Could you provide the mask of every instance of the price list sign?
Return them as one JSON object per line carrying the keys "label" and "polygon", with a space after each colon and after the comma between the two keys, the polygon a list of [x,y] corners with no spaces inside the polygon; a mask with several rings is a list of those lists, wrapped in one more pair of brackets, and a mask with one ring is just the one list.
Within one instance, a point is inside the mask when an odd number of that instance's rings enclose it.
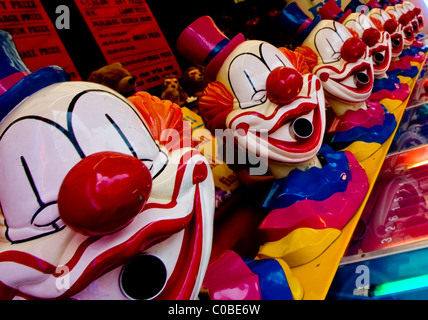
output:
{"label": "price list sign", "polygon": [[21,1],[10,1],[0,1],[0,29],[4,30],[11,34],[18,51],[22,59],[26,65],[31,71],[35,71],[44,67],[52,65],[56,65],[60,67],[69,74],[71,80],[81,80],[77,70],[59,37],[54,26],[39,0]]}
{"label": "price list sign", "polygon": [[108,64],[119,62],[137,79],[137,90],[144,90],[159,85],[163,82],[163,75],[168,74],[180,75],[181,70],[169,46],[145,0],[76,0],[76,4],[85,21],[92,33]]}

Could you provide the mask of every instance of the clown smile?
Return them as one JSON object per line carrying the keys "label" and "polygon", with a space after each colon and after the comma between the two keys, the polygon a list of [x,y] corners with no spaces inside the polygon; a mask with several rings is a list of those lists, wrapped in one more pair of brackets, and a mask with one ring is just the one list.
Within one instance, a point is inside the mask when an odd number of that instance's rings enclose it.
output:
{"label": "clown smile", "polygon": [[390,50],[388,50],[388,46],[386,45],[381,45],[371,50],[371,54],[373,59],[373,63],[374,69],[375,74],[380,74],[384,73],[388,69],[390,61]]}
{"label": "clown smile", "polygon": [[371,72],[370,67],[367,63],[363,63],[352,68],[347,74],[342,77],[338,78],[330,77],[335,81],[348,90],[358,93],[366,93],[369,89],[370,91],[373,84],[373,79],[371,76]]}
{"label": "clown smile", "polygon": [[[300,162],[311,158],[317,151],[322,141],[322,137],[325,128],[324,109],[324,97],[320,81],[315,75],[309,75],[308,79],[308,83],[297,99],[286,105],[277,105],[272,113],[268,115],[260,112],[248,112],[240,113],[231,120],[230,127],[236,131],[236,136],[240,144],[245,143],[247,148],[251,151],[251,146],[256,145],[255,141],[260,148],[265,148],[269,155],[263,155],[270,159],[274,159],[278,161],[283,161],[287,158],[288,162]],[[261,153],[260,150],[255,150],[255,154]],[[293,158],[288,159],[291,154]]]}
{"label": "clown smile", "polygon": [[392,48],[392,53],[395,54],[400,54],[403,49],[404,42],[403,41],[403,37],[402,33],[396,33],[391,36]]}
{"label": "clown smile", "polygon": [[306,113],[302,113],[301,116],[289,118],[286,113],[281,120],[270,130],[268,139],[269,143],[277,147],[278,148],[290,151],[303,153],[311,150],[317,146],[321,135],[320,129],[321,127],[320,122],[321,118],[320,114],[320,110],[317,105],[309,104],[305,104],[302,108],[311,108],[312,110]]}
{"label": "clown smile", "polygon": [[373,69],[371,65],[366,61],[356,64],[351,64],[347,63],[343,69],[344,70],[339,70],[331,65],[323,66],[316,70],[316,74],[319,75],[328,96],[334,99],[338,99],[347,102],[360,102],[366,100],[372,91],[374,78]]}

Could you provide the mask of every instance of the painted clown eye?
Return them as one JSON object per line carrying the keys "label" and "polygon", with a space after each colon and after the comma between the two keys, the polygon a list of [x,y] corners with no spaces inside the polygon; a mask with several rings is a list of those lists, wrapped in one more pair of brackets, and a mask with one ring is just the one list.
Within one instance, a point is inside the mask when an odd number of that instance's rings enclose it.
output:
{"label": "painted clown eye", "polygon": [[269,73],[268,67],[256,56],[252,54],[242,54],[235,58],[229,69],[229,76],[232,89],[239,102],[239,106],[243,109],[253,107],[262,104],[267,101],[266,84],[266,79]]}
{"label": "painted clown eye", "polygon": [[148,254],[144,254],[136,257],[123,267],[120,277],[120,283],[123,293],[131,299],[146,300],[155,298],[163,289],[166,283],[167,277],[167,271],[163,262],[156,256]]}
{"label": "painted clown eye", "polygon": [[268,100],[269,94],[267,88],[267,84],[268,78],[272,71],[280,67],[286,67],[290,69],[294,68],[282,52],[278,48],[266,43],[255,42],[254,47],[248,49],[248,51],[237,56],[231,63],[229,69],[229,80],[233,91],[239,103],[240,108],[244,109],[256,106],[264,103]]}
{"label": "painted clown eye", "polygon": [[319,31],[315,39],[315,45],[317,49],[318,53],[322,60],[324,64],[333,63],[339,61],[342,57],[343,52],[340,51],[346,41],[352,37],[349,31],[342,25],[338,24],[334,24],[334,28],[325,28]]}

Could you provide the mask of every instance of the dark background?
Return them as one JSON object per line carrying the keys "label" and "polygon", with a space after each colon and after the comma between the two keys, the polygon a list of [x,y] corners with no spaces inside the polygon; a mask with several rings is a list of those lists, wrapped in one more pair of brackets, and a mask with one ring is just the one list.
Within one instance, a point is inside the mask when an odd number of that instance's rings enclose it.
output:
{"label": "dark background", "polygon": [[[212,17],[216,24],[225,34],[230,39],[240,32],[248,39],[265,40],[277,46],[284,46],[283,36],[276,26],[274,19],[278,11],[283,9],[286,4],[285,0],[246,0],[236,3],[232,0],[174,0],[146,0],[146,1],[177,60],[182,71],[186,70],[191,64],[178,54],[176,47],[176,41],[183,30],[196,19],[204,15],[208,15]],[[77,7],[74,0],[40,0],[54,25],[57,15],[55,11],[58,5],[66,5],[70,10],[70,29],[57,30],[58,34],[83,80],[86,80],[90,72],[107,64],[103,55]]]}
{"label": "dark background", "polygon": [[175,55],[183,71],[190,65],[176,52],[176,42],[180,34],[191,22],[204,15],[208,15],[212,17],[216,24],[225,34],[230,39],[240,32],[248,39],[264,40],[278,46],[284,44],[274,36],[278,34],[277,27],[273,20],[276,13],[284,8],[286,4],[285,0],[246,0],[236,3],[232,0],[214,0],[210,1],[204,0],[164,1],[157,0],[146,0],[163,33]]}

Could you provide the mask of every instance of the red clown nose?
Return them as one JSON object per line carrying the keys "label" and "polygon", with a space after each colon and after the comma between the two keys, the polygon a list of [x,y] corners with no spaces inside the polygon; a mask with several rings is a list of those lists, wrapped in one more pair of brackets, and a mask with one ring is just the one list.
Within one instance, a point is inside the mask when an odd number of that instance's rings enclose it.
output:
{"label": "red clown nose", "polygon": [[266,82],[266,87],[268,96],[270,101],[277,104],[284,104],[288,103],[296,98],[300,92],[303,86],[303,78],[301,74],[295,70],[291,68],[285,67],[278,67],[273,70],[269,75]]}
{"label": "red clown nose", "polygon": [[364,43],[364,42],[357,38],[353,37],[348,39],[344,42],[344,43],[341,50],[341,56],[345,61],[350,62],[355,62],[363,57],[366,51],[367,46]]}
{"label": "red clown nose", "polygon": [[396,30],[398,26],[398,22],[397,21],[393,19],[390,19],[386,21],[384,25],[384,29],[390,34],[394,33]]}
{"label": "red clown nose", "polygon": [[151,174],[145,165],[138,158],[115,152],[99,152],[84,158],[69,171],[61,186],[58,197],[58,207],[60,216],[64,223],[75,231],[90,236],[96,236],[108,234],[117,231],[130,223],[141,210],[149,197],[152,184]]}
{"label": "red clown nose", "polygon": [[368,28],[370,29],[366,29],[363,33],[362,39],[365,44],[370,47],[372,47],[377,44],[379,40],[381,36],[381,35],[379,30],[375,28]]}

